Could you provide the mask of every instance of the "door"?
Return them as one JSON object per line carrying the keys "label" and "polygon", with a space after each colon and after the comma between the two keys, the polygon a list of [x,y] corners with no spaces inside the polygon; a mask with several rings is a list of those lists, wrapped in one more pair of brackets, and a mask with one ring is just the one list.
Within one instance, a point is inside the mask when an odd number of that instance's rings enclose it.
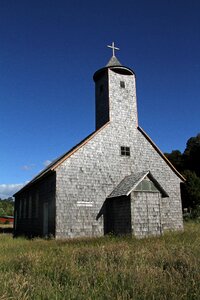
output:
{"label": "door", "polygon": [[161,230],[161,218],[160,205],[161,197],[160,193],[144,192],[133,192],[133,200],[132,204],[133,208],[132,207],[133,215],[133,221],[132,223],[133,229],[135,236],[141,237],[145,236],[154,235],[159,235],[162,233]]}
{"label": "door", "polygon": [[48,236],[48,221],[49,217],[48,208],[48,202],[45,202],[43,205],[43,236]]}
{"label": "door", "polygon": [[104,230],[105,234],[110,233],[117,235],[125,235],[130,234],[132,233],[131,228],[131,213],[130,196],[121,196],[123,197],[118,197],[110,199],[107,199],[106,212],[106,216],[104,224]]}

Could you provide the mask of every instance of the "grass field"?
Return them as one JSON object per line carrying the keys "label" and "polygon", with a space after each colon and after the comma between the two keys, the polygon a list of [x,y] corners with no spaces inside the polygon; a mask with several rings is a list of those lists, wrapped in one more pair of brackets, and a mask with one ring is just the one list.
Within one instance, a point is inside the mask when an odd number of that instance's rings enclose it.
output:
{"label": "grass field", "polygon": [[186,223],[184,233],[168,233],[160,238],[151,238],[140,240],[129,238],[118,238],[110,237],[91,239],[80,239],[64,241],[46,240],[37,239],[29,241],[22,238],[12,239],[12,235],[0,234],[0,300],[15,299],[21,300],[28,299],[120,299],[200,299],[200,224]]}

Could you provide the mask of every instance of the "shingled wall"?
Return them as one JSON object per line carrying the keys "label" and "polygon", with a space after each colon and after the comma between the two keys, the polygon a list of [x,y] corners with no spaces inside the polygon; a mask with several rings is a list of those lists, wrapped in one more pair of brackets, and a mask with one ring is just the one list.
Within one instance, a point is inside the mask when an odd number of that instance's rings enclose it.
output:
{"label": "shingled wall", "polygon": [[[82,147],[76,151],[56,168],[56,237],[96,236],[104,234],[103,220],[104,206],[107,197],[123,178],[133,172],[150,171],[170,196],[167,198],[161,198],[161,209],[162,231],[169,229],[183,229],[180,189],[180,184],[181,180],[137,127],[137,111],[135,85],[135,76],[119,74],[108,68],[109,94],[110,122]],[[121,156],[120,151],[120,146],[126,146],[130,147],[131,157]],[[120,81],[125,81],[125,89],[120,87]]]}

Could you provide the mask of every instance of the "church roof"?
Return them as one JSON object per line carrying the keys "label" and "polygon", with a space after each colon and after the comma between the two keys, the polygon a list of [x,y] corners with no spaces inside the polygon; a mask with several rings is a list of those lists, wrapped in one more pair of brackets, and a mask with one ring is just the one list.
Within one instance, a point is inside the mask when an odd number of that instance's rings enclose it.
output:
{"label": "church roof", "polygon": [[107,63],[106,67],[117,66],[122,66],[122,65],[119,61],[116,56],[112,56],[108,63]]}
{"label": "church roof", "polygon": [[148,141],[157,152],[169,166],[173,171],[182,181],[186,181],[186,179],[182,175],[173,165],[167,158],[159,148],[152,140],[144,130],[139,126],[138,125],[138,129],[142,134]]}
{"label": "church roof", "polygon": [[139,183],[147,176],[148,176],[150,180],[154,183],[157,188],[161,193],[163,197],[170,197],[156,180],[153,176],[150,171],[144,171],[146,172],[141,172],[133,173],[125,177],[112,192],[107,198],[111,198],[123,196],[128,196],[131,192],[135,190]]}
{"label": "church roof", "polygon": [[43,177],[47,175],[51,172],[55,170],[59,165],[74,153],[77,151],[88,142],[97,134],[111,122],[107,122],[107,123],[97,130],[93,132],[84,139],[79,143],[77,144],[68,151],[54,160],[45,168],[21,189],[12,196],[16,196],[20,191],[24,190]]}
{"label": "church roof", "polygon": [[[41,178],[53,171],[64,161],[74,153],[77,151],[89,141],[97,134],[109,124],[111,122],[108,122],[100,128],[89,135],[83,140],[68,151],[56,159],[44,169],[35,177],[19,191],[14,194],[14,196],[37,181]],[[146,133],[141,127],[138,127],[138,129],[150,143],[158,153],[165,161],[178,177],[183,181],[185,181],[185,179],[176,169],[157,146]],[[135,180],[135,182],[138,177],[137,176],[143,175],[139,174],[132,175],[136,177],[130,177],[133,178],[130,180]]]}
{"label": "church roof", "polygon": [[[109,125],[110,122],[108,122],[100,128],[89,135],[83,140],[68,151],[56,159],[44,169],[35,177],[27,184],[24,187],[14,194],[15,197],[18,193],[27,188],[40,179],[46,175],[53,171],[64,161],[88,142],[97,134],[108,125]],[[177,176],[183,181],[185,181],[185,179],[176,169],[157,146],[146,133],[141,127],[138,127],[138,129],[144,136],[154,148],[158,153],[165,161]],[[139,173],[133,176],[140,176]],[[135,181],[137,178],[135,177]]]}

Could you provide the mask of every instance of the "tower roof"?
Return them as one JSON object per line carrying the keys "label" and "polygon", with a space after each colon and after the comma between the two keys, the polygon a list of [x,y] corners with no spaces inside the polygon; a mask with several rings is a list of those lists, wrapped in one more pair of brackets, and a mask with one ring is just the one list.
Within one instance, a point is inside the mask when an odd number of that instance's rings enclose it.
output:
{"label": "tower roof", "polygon": [[112,56],[108,63],[107,63],[106,67],[117,66],[122,66],[122,65],[119,61],[116,56]]}
{"label": "tower roof", "polygon": [[120,50],[119,48],[115,47],[114,41],[113,43],[112,41],[112,45],[108,45],[107,47],[112,49],[112,56],[108,62],[106,66],[100,69],[95,72],[93,77],[94,81],[99,80],[97,79],[103,75],[101,74],[103,74],[109,70],[107,69],[110,69],[117,73],[118,73],[126,75],[131,75],[135,74],[134,71],[129,68],[122,65],[118,59],[115,54],[115,50]]}
{"label": "tower roof", "polygon": [[107,63],[106,67],[117,66],[121,66],[121,64],[117,58],[116,58],[115,54],[115,50],[121,50],[117,47],[115,47],[115,43],[113,42],[112,41],[112,45],[107,45],[107,47],[112,49],[112,56],[108,63]]}
{"label": "tower roof", "polygon": [[110,60],[106,66],[96,71],[93,76],[94,81],[98,80],[98,78],[99,78],[109,70],[107,69],[109,69],[117,73],[127,75],[131,75],[135,74],[133,70],[129,68],[122,65],[121,64],[115,56],[113,56]]}

